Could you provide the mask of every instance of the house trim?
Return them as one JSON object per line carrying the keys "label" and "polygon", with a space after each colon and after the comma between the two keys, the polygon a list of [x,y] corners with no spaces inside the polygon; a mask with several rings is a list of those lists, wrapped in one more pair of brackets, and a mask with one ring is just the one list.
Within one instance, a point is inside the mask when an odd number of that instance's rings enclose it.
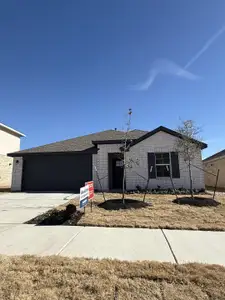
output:
{"label": "house trim", "polygon": [[[151,131],[137,139],[130,144],[130,147],[132,147],[137,144],[148,138],[157,133],[161,131],[162,131],[176,137],[183,139],[183,135],[177,132],[163,126],[161,126]],[[207,144],[202,142],[200,142],[194,139],[189,139],[194,143],[199,143],[201,145],[201,149],[203,149],[207,148]]]}
{"label": "house trim", "polygon": [[75,155],[84,154],[97,154],[98,150],[99,149],[95,147],[82,151],[73,151],[49,152],[20,152],[8,153],[7,156],[14,157],[32,156],[39,155],[60,155],[77,154]]}
{"label": "house trim", "polygon": [[11,134],[16,136],[17,137],[24,137],[26,136],[22,133],[18,131],[13,129],[13,128],[10,127],[5,125],[6,124],[0,123],[0,129]]}

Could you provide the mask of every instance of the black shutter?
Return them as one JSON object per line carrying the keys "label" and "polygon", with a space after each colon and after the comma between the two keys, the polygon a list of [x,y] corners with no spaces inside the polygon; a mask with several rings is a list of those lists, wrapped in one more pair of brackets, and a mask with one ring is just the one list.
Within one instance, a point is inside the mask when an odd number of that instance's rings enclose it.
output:
{"label": "black shutter", "polygon": [[155,161],[155,153],[148,153],[148,172],[149,178],[156,178],[156,174]]}
{"label": "black shutter", "polygon": [[172,177],[175,178],[180,178],[179,160],[178,156],[178,152],[171,152],[171,157],[172,173]]}

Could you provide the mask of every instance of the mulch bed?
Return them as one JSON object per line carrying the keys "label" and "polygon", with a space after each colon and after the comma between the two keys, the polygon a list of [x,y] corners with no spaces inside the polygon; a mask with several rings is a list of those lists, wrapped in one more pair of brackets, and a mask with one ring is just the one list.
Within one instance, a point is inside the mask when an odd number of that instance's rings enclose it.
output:
{"label": "mulch bed", "polygon": [[196,197],[195,196],[193,200],[191,197],[182,197],[184,198],[180,198],[173,200],[173,204],[174,203],[182,205],[188,205],[202,207],[206,206],[207,207],[211,206],[215,207],[221,204],[221,203],[217,201],[210,198]]}
{"label": "mulch bed", "polygon": [[143,208],[149,206],[151,206],[151,203],[149,203],[134,199],[125,199],[125,205],[122,200],[123,199],[111,199],[97,205],[100,207],[106,210],[112,210],[129,209],[138,209]]}

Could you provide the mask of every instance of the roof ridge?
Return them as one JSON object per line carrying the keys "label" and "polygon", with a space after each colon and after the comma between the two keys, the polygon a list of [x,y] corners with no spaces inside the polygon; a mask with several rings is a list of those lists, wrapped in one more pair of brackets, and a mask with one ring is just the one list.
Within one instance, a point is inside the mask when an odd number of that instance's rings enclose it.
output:
{"label": "roof ridge", "polygon": [[[9,153],[8,156],[20,156],[25,155],[31,153],[50,153],[75,152],[90,151],[97,148],[96,147],[93,142],[97,140],[105,141],[109,141],[112,143],[117,141],[121,141],[123,139],[124,133],[121,131],[113,129],[109,129],[101,131],[87,134],[82,136],[78,136],[60,141],[56,141],[43,145],[36,146],[31,148],[24,149],[13,153]],[[139,131],[135,131],[131,133],[131,137],[135,140],[146,133]]]}
{"label": "roof ridge", "polygon": [[115,131],[110,129],[109,130],[105,130],[97,132],[84,135],[78,136],[71,138],[58,141],[52,142],[42,145],[36,146],[29,148],[21,150],[22,151],[30,150],[41,147],[46,146],[47,146],[63,142],[65,142],[80,138],[86,137],[92,135],[98,134],[104,132],[111,131]]}
{"label": "roof ridge", "polygon": [[129,131],[137,131],[148,132],[149,130],[136,129],[133,129]]}
{"label": "roof ridge", "polygon": [[[102,131],[94,133],[90,133],[86,135],[71,138],[60,141],[57,141],[43,145],[38,146],[8,154],[8,156],[21,156],[29,154],[54,153],[64,153],[68,152],[73,153],[77,152],[82,153],[80,152],[86,153],[95,152],[97,148],[94,142],[95,141],[101,142],[105,144],[109,143],[121,143],[122,140],[124,140],[124,132],[117,130],[110,129]],[[160,131],[163,131],[178,137],[181,137],[181,134],[162,126],[161,126],[151,131],[134,130],[130,131],[129,139],[133,141],[132,142],[131,147],[136,144],[143,140]],[[202,149],[206,148],[207,144],[201,142]]]}

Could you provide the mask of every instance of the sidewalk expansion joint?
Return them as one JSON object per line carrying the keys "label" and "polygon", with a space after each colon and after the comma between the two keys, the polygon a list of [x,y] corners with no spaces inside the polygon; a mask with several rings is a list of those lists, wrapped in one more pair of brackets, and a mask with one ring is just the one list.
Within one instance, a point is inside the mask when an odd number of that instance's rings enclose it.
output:
{"label": "sidewalk expansion joint", "polygon": [[177,264],[179,264],[174,252],[170,243],[166,235],[163,230],[162,228],[161,230],[164,237],[171,252],[176,263]]}
{"label": "sidewalk expansion joint", "polygon": [[83,231],[85,227],[83,227],[80,231],[71,237],[56,254],[57,255],[59,255],[72,241],[79,235],[81,231]]}

